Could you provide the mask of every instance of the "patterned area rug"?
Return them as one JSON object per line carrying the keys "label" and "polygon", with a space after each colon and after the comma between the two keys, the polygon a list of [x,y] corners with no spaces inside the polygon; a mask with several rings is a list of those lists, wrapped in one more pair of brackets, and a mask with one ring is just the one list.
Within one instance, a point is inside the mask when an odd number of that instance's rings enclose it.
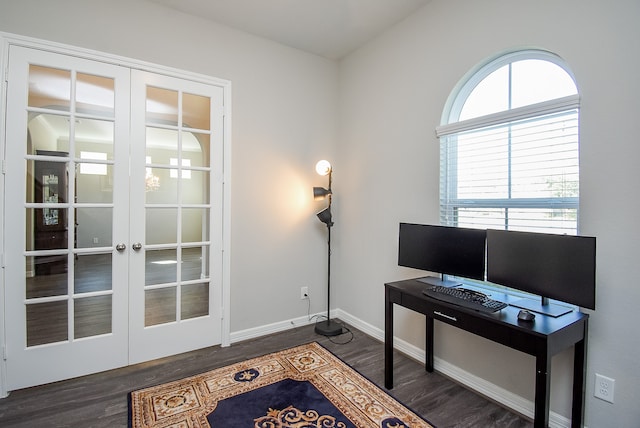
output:
{"label": "patterned area rug", "polygon": [[132,392],[130,402],[131,428],[159,427],[184,428],[188,427],[237,428],[245,427],[272,428],[434,428],[430,424],[388,395],[384,391],[355,371],[319,344],[311,343],[238,363],[185,379]]}

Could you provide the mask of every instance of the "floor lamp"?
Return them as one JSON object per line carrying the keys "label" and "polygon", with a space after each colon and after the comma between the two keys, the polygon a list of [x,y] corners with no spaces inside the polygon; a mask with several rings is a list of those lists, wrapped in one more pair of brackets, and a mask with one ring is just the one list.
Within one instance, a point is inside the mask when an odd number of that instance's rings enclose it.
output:
{"label": "floor lamp", "polygon": [[331,202],[332,192],[331,188],[332,180],[332,168],[330,163],[325,160],[321,160],[316,165],[316,172],[323,176],[328,175],[329,179],[329,184],[328,188],[314,187],[313,190],[315,200],[328,198],[329,206],[317,214],[318,219],[327,226],[328,238],[327,276],[327,313],[326,320],[318,321],[315,326],[315,333],[326,336],[335,336],[342,333],[342,325],[330,319],[330,280],[331,238],[331,228],[333,225],[331,210]]}

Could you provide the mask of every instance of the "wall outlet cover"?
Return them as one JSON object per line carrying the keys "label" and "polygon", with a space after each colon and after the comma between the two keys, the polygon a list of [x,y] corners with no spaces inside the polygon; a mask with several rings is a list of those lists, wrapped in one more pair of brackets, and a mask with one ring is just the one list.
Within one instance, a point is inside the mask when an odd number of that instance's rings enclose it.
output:
{"label": "wall outlet cover", "polygon": [[595,373],[595,379],[594,396],[608,402],[613,403],[614,401],[614,394],[615,380],[611,378]]}

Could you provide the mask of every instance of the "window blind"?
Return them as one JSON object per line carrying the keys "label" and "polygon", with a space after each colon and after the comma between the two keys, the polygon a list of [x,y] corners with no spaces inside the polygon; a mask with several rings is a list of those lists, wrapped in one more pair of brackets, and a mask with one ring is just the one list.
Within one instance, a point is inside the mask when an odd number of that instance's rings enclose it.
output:
{"label": "window blind", "polygon": [[441,224],[453,226],[502,229],[575,234],[577,230],[579,183],[579,139],[577,97],[568,97],[560,102],[548,103],[526,111],[511,111],[506,114],[474,119],[474,123],[449,124],[439,129],[440,141],[440,207]]}

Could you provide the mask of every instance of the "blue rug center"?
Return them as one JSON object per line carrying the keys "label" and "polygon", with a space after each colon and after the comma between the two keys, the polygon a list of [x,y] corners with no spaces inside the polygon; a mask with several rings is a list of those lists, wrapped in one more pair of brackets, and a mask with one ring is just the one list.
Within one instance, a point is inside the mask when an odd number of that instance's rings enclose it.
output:
{"label": "blue rug center", "polygon": [[292,407],[302,412],[313,410],[321,417],[332,417],[338,422],[343,422],[346,428],[356,428],[328,399],[309,382],[286,379],[270,385],[220,401],[214,411],[206,417],[212,428],[247,427],[253,427],[256,419]]}

